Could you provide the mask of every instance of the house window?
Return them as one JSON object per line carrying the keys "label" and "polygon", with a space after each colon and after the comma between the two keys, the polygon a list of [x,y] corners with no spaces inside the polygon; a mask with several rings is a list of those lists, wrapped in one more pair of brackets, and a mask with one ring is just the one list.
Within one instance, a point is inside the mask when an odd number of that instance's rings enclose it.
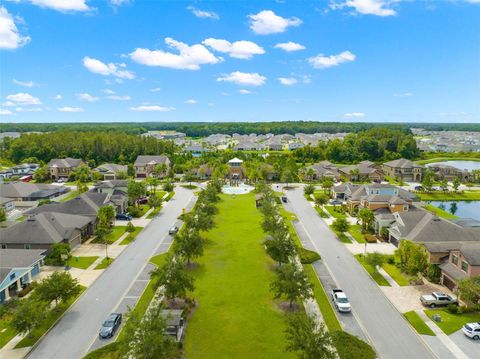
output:
{"label": "house window", "polygon": [[7,249],[7,245],[5,244],[1,244],[1,248],[3,249]]}
{"label": "house window", "polygon": [[16,277],[15,273],[12,273],[9,278],[11,279],[9,280],[11,280],[15,279],[15,275]]}
{"label": "house window", "polygon": [[462,271],[467,272],[468,270],[469,265],[468,264],[466,261],[462,261],[461,268],[462,266]]}
{"label": "house window", "polygon": [[454,254],[452,256],[452,263],[455,263],[453,264],[458,265],[458,256]]}

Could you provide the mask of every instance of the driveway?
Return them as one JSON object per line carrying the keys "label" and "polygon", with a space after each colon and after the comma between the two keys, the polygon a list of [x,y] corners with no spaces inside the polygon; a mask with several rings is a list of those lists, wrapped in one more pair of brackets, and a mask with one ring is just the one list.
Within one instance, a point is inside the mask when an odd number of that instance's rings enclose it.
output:
{"label": "driveway", "polygon": [[436,357],[414,331],[403,317],[388,300],[376,284],[348,250],[336,237],[330,229],[322,220],[304,197],[302,187],[286,191],[291,207],[302,223],[314,247],[320,254],[335,281],[349,296],[354,312],[365,332],[374,346],[379,356],[383,358],[396,359],[412,358],[419,359]]}
{"label": "driveway", "polygon": [[101,323],[112,312],[118,309],[125,311],[126,299],[129,305],[135,304],[140,292],[137,286],[141,284],[145,285],[148,278],[145,274],[148,261],[156,253],[169,247],[165,242],[171,240],[167,230],[176,222],[177,218],[193,199],[192,191],[177,187],[175,195],[158,216],[154,218],[151,222],[105,271],[66,313],[53,329],[44,338],[28,357],[38,359],[50,359],[64,358],[73,359],[82,358],[96,340]]}

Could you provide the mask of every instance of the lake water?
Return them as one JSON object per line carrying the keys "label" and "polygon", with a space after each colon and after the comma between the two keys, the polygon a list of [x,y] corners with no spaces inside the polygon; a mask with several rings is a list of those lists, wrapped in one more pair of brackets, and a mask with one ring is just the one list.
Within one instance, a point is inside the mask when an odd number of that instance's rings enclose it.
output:
{"label": "lake water", "polygon": [[459,169],[465,169],[469,171],[476,170],[480,170],[480,161],[465,161],[461,160],[463,161],[445,161],[427,164],[426,166],[431,166],[440,164],[453,166]]}
{"label": "lake water", "polygon": [[459,217],[464,218],[470,218],[475,219],[480,221],[480,201],[432,201],[431,204],[444,210]]}

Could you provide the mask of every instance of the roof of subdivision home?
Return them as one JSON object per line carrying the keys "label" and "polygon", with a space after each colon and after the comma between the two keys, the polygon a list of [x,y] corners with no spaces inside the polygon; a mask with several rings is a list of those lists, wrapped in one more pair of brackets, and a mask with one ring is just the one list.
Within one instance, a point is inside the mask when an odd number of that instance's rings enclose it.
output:
{"label": "roof of subdivision home", "polygon": [[478,243],[465,243],[461,246],[460,250],[463,255],[466,259],[469,264],[472,265],[476,265],[474,266],[480,265],[480,242],[476,242]]}
{"label": "roof of subdivision home", "polygon": [[115,173],[120,172],[126,172],[127,170],[127,165],[122,165],[111,163],[106,163],[97,167],[96,170],[102,172],[111,172]]}
{"label": "roof of subdivision home", "polygon": [[453,279],[458,280],[462,279],[466,277],[466,274],[451,263],[449,262],[445,262],[439,266],[442,271],[443,271],[453,278]]}
{"label": "roof of subdivision home", "polygon": [[134,165],[139,166],[154,163],[160,164],[169,162],[168,161],[168,157],[164,155],[139,155],[135,161]]}
{"label": "roof of subdivision home", "polygon": [[402,158],[400,159],[390,161],[383,164],[390,167],[406,168],[415,167],[423,168],[425,166],[417,164],[407,159]]}
{"label": "roof of subdivision home", "polygon": [[52,159],[47,165],[47,167],[58,167],[65,168],[76,167],[78,166],[83,162],[82,159],[68,158],[64,158],[62,159]]}
{"label": "roof of subdivision home", "polygon": [[66,239],[70,239],[74,230],[82,228],[88,224],[92,219],[84,216],[49,212],[45,212],[30,217],[24,221],[4,229],[0,230],[0,243],[35,244],[50,244],[59,243]]}
{"label": "roof of subdivision home", "polygon": [[[41,249],[38,250],[34,249],[0,249],[0,268],[5,269],[17,268],[21,268],[28,267],[34,264],[44,257],[45,250]],[[0,277],[0,283],[2,280]]]}
{"label": "roof of subdivision home", "polygon": [[64,191],[64,187],[45,184],[39,184],[28,182],[15,181],[17,182],[0,183],[0,196],[7,198],[19,198],[30,197],[31,194],[37,192],[44,190],[50,190],[60,192]]}
{"label": "roof of subdivision home", "polygon": [[107,180],[109,181],[104,181],[96,183],[94,187],[97,188],[110,188],[123,187],[127,187],[128,185],[128,181],[126,180]]}

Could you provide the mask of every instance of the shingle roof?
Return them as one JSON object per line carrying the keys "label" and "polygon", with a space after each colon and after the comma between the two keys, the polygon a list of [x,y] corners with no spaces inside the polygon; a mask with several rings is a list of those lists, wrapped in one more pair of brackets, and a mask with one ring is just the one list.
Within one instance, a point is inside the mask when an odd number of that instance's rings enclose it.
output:
{"label": "shingle roof", "polygon": [[[41,249],[39,250],[29,249],[31,250],[23,249],[0,249],[0,268],[5,269],[29,267],[37,262],[44,257],[45,250]],[[2,280],[0,277],[0,283]]]}
{"label": "shingle roof", "polygon": [[83,161],[81,159],[69,158],[66,158],[62,159],[53,159],[47,164],[47,168],[53,167],[70,168],[79,166]]}
{"label": "shingle roof", "polygon": [[0,196],[7,198],[21,198],[30,197],[32,193],[44,190],[50,190],[61,193],[65,189],[62,187],[45,184],[38,184],[34,183],[17,181],[18,182],[0,183]]}
{"label": "shingle roof", "polygon": [[463,255],[466,259],[469,264],[472,265],[476,265],[474,266],[480,265],[480,242],[476,243],[465,243],[461,246],[460,250]]}
{"label": "shingle roof", "polygon": [[406,159],[403,158],[391,161],[390,161],[383,164],[390,167],[407,168],[411,168],[413,167],[422,168],[425,166],[419,165],[407,159]]}
{"label": "shingle roof", "polygon": [[107,172],[111,172],[115,173],[122,172],[127,172],[127,167],[126,165],[122,165],[110,163],[105,163],[95,168],[95,170],[102,173]]}
{"label": "shingle roof", "polygon": [[138,156],[134,164],[136,166],[143,166],[149,164],[164,164],[162,163],[168,164],[169,160],[167,156],[161,155],[142,155]]}

